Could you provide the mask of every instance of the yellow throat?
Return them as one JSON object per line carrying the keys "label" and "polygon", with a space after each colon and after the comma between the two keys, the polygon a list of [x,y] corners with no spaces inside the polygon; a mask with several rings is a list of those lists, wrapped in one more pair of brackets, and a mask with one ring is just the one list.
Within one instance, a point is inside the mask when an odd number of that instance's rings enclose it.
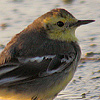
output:
{"label": "yellow throat", "polygon": [[[69,27],[69,25],[77,22],[78,20],[74,17],[69,14],[66,15],[66,13],[62,13],[65,14],[61,16],[60,17],[59,12],[54,13],[52,16],[47,17],[43,20],[43,24],[45,28],[49,38],[55,40],[66,41],[70,42],[71,41],[78,41],[78,40],[75,35],[75,31],[77,27]],[[61,25],[60,28],[57,24],[58,22],[62,22],[64,24],[61,28]]]}

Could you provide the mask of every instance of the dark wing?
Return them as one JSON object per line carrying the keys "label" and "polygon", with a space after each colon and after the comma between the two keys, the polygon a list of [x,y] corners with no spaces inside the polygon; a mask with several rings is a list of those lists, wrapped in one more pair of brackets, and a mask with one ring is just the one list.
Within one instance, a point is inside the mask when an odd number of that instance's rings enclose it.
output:
{"label": "dark wing", "polygon": [[21,83],[23,82],[27,82],[37,78],[39,78],[54,74],[54,73],[58,73],[65,69],[70,67],[71,64],[74,60],[76,56],[76,54],[72,52],[73,53],[71,53],[64,55],[53,55],[49,56],[51,55],[41,57],[27,58],[18,58],[18,61],[20,62],[14,63],[9,63],[11,62],[2,65],[1,67],[0,65],[0,87],[4,86],[8,86]]}

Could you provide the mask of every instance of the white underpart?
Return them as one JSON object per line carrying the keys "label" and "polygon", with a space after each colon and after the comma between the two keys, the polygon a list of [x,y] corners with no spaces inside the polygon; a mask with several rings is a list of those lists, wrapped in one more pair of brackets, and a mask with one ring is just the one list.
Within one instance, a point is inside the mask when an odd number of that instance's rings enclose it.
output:
{"label": "white underpart", "polygon": [[48,55],[40,57],[28,58],[18,58],[19,60],[19,62],[26,63],[30,62],[34,62],[37,61],[38,63],[42,62],[43,59],[50,59],[55,57],[55,55]]}

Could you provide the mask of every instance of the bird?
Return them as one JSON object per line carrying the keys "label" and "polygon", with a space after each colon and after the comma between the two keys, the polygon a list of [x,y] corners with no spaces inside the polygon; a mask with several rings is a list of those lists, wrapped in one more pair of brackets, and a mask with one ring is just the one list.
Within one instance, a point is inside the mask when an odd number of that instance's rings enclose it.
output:
{"label": "bird", "polygon": [[55,8],[46,13],[39,17],[35,20],[23,30],[15,35],[5,47],[1,53],[0,54],[0,99],[11,100],[53,100],[58,94],[61,90],[63,90],[73,77],[76,70],[81,57],[81,50],[78,41],[77,37],[75,36],[75,32],[76,28],[82,25],[94,22],[94,20],[79,20],[75,18],[72,14],[65,9],[61,8]]}

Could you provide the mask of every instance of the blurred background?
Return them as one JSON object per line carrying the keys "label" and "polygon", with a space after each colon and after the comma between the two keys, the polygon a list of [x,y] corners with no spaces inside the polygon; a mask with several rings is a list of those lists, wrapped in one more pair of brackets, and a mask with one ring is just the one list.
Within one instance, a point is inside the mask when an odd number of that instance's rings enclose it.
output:
{"label": "blurred background", "polygon": [[[100,55],[100,0],[0,0],[0,53],[5,46],[15,34],[20,32],[21,31],[31,23],[38,17],[50,10],[56,8],[62,8],[66,9],[70,12],[78,19],[91,19],[96,20],[95,22],[90,24],[79,27],[76,31],[76,36],[78,37],[80,46],[81,46],[82,52],[82,58],[91,58],[94,60],[89,60],[81,61],[80,63],[73,79],[65,89],[59,93],[59,95],[54,99],[57,100],[100,100]],[[99,60],[95,60],[95,58],[97,59]]]}

